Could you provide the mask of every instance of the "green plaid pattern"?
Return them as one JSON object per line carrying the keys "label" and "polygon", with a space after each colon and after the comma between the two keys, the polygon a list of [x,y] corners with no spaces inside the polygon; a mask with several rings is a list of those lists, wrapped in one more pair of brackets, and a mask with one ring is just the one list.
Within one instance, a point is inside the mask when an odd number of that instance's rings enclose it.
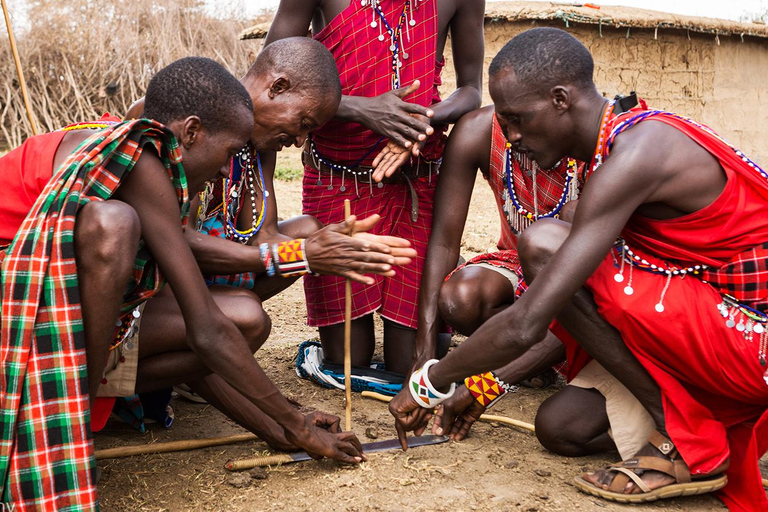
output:
{"label": "green plaid pattern", "polygon": [[[156,122],[144,119],[120,123],[105,129],[87,139],[54,175],[38,198],[12,243],[0,256],[0,297],[1,301],[0,334],[0,501],[13,503],[16,510],[98,510],[96,487],[93,483],[94,460],[88,396],[86,359],[77,272],[74,257],[74,228],[79,208],[91,201],[108,200],[136,163],[145,147],[150,147],[160,158],[175,186],[185,226],[189,207],[186,180],[176,139],[170,131]],[[123,310],[128,311],[158,291],[163,283],[159,270],[146,247],[142,245],[136,257],[133,280],[126,293]]]}

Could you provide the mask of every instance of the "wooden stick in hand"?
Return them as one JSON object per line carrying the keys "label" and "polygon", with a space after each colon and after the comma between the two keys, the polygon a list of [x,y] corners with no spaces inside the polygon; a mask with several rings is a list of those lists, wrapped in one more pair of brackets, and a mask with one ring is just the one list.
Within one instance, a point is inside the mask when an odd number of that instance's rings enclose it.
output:
{"label": "wooden stick in hand", "polygon": [[[344,338],[344,353],[345,397],[345,431],[351,431],[352,412],[351,395],[351,299],[351,280],[347,278],[345,284],[345,315]],[[344,204],[344,217],[346,221],[351,215],[351,208],[349,199],[345,199]]]}

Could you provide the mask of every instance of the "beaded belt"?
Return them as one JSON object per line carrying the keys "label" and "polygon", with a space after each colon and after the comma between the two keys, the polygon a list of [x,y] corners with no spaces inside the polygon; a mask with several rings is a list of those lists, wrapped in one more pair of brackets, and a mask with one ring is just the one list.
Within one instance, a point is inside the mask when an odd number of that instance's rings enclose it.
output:
{"label": "beaded belt", "polygon": [[[343,193],[346,189],[347,174],[351,174],[359,197],[359,183],[368,184],[372,196],[374,183],[372,179],[373,167],[365,165],[358,165],[351,167],[333,163],[318,157],[311,149],[311,144],[307,143],[302,152],[302,163],[318,171],[319,175],[317,185],[322,185],[322,174],[330,175],[328,190],[333,190],[333,176],[341,176],[339,190]],[[380,189],[386,184],[408,184],[411,198],[410,216],[413,223],[418,220],[418,197],[411,182],[414,179],[428,177],[431,182],[433,172],[437,175],[442,160],[432,161],[423,161],[420,157],[415,165],[409,164],[401,166],[392,176],[384,178],[375,185]]]}

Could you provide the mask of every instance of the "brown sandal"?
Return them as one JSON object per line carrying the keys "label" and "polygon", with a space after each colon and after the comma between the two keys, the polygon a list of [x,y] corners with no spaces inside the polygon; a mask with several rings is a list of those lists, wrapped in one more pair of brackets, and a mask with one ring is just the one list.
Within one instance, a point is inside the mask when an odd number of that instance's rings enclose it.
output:
{"label": "brown sandal", "polygon": [[[727,484],[727,478],[724,474],[705,477],[692,481],[689,468],[680,456],[673,442],[655,430],[649,438],[649,443],[662,452],[668,459],[651,456],[638,456],[608,467],[607,470],[617,473],[607,490],[597,487],[591,482],[582,477],[576,477],[574,484],[582,491],[601,498],[622,503],[642,503],[674,497],[704,494],[719,490]],[[675,483],[651,490],[640,477],[646,471],[657,471],[675,478]],[[643,493],[629,494],[624,492],[630,479]]]}

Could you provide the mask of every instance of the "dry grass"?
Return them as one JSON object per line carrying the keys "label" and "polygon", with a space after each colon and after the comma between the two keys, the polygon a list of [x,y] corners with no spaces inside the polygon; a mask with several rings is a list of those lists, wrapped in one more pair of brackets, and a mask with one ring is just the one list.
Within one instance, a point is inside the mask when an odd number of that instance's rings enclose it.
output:
{"label": "dry grass", "polygon": [[[238,41],[237,36],[242,29],[257,20],[236,18],[234,13],[213,16],[202,8],[202,2],[195,0],[151,0],[136,2],[113,0],[38,0],[27,5],[29,27],[14,26],[32,104],[40,130],[50,131],[72,122],[94,119],[106,112],[123,114],[133,101],[142,96],[149,81],[156,71],[178,58],[194,55],[210,57],[218,61],[238,76],[246,71],[262,43]],[[4,36],[0,48],[0,148],[17,145],[32,132],[24,107],[9,45]]]}

